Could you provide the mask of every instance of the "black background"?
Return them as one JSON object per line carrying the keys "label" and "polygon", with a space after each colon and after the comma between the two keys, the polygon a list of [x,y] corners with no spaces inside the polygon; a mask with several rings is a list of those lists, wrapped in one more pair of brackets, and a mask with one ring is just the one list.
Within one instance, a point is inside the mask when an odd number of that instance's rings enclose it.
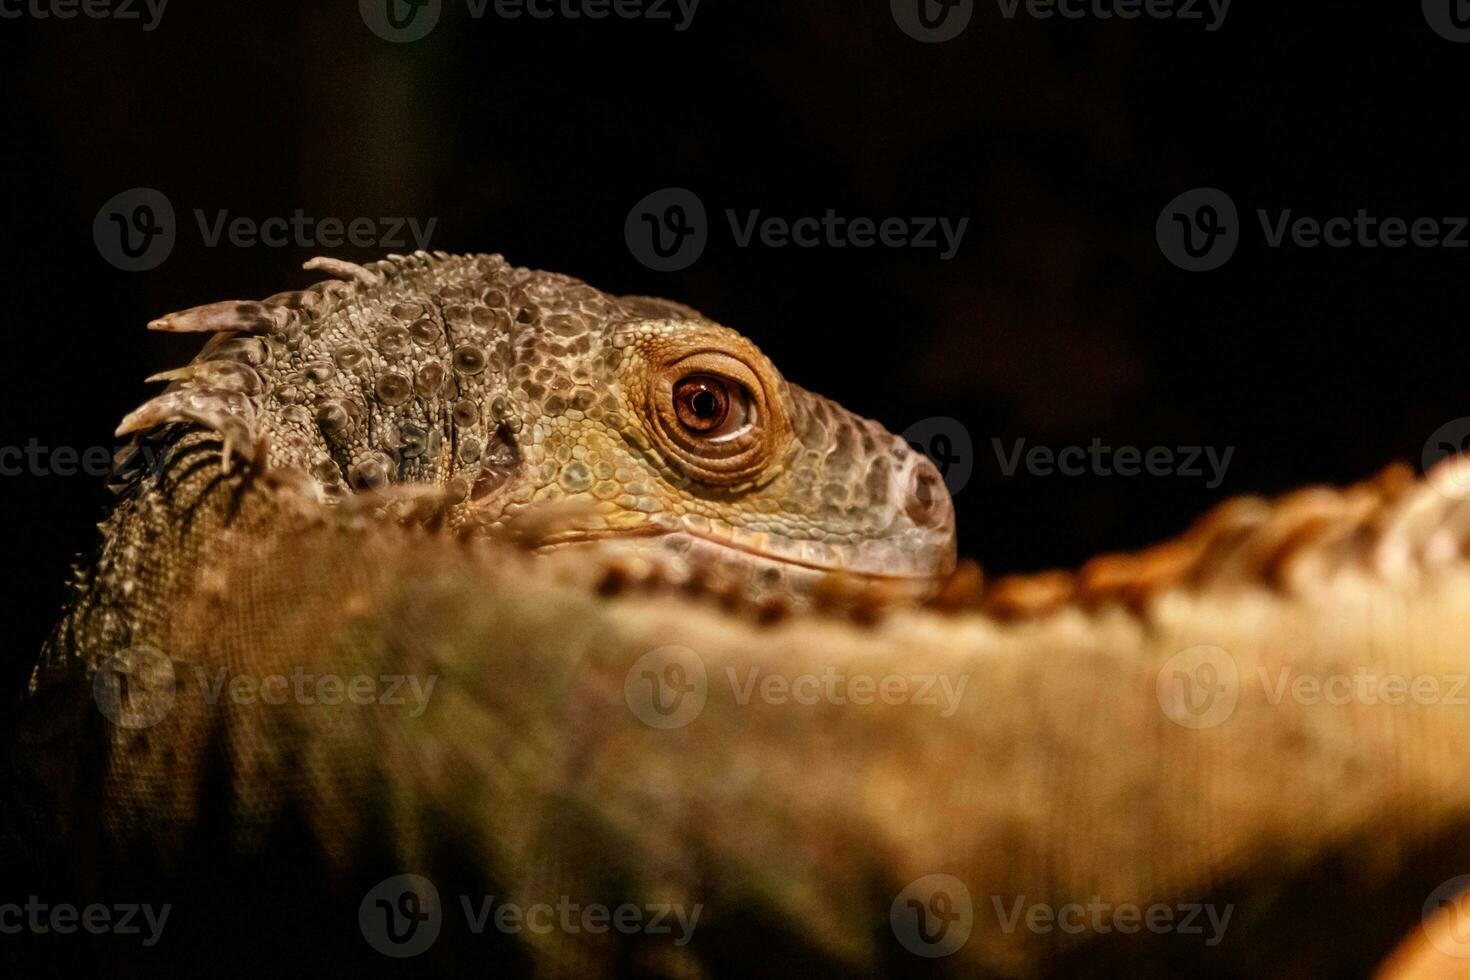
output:
{"label": "black background", "polygon": [[[1470,250],[1266,248],[1255,208],[1315,216],[1445,217],[1470,214],[1464,149],[1470,49],[1437,36],[1417,3],[1237,2],[1214,33],[1201,21],[1002,18],[996,0],[978,0],[966,32],[945,44],[920,44],[897,28],[887,0],[703,0],[687,31],[665,21],[474,20],[453,0],[427,39],[395,46],[370,33],[353,3],[173,3],[152,33],[135,21],[0,19],[5,65],[4,381],[0,445],[112,446],[115,422],[146,396],[145,375],[189,360],[199,340],[144,332],[148,318],[210,300],[256,298],[323,278],[298,266],[319,251],[364,261],[390,249],[205,246],[192,214],[437,218],[431,248],[503,252],[515,263],[573,273],[604,289],[679,298],[756,339],[787,376],[899,431],[931,415],[961,419],[975,444],[974,478],[956,495],[962,550],[994,572],[1041,569],[1164,538],[1228,495],[1358,479],[1396,458],[1417,462],[1429,433],[1467,408],[1464,313]],[[22,676],[55,615],[68,562],[92,544],[106,498],[99,478],[28,475],[0,477],[9,558],[7,684]],[[778,215],[968,216],[969,228],[953,261],[924,250],[735,247],[723,209]],[[1003,476],[990,440],[1031,444],[1236,447],[1224,485],[1210,490],[1201,477]],[[1244,240],[1220,271],[1187,274],[1164,260],[1155,241],[1154,222],[1170,198],[1198,185],[1224,188],[1240,208]],[[689,270],[658,274],[637,262],[623,241],[624,220],[636,200],[667,185],[694,189],[712,213],[711,245]],[[179,215],[178,245],[158,269],[130,274],[108,265],[93,242],[92,218],[112,195],[140,185],[165,192]]]}

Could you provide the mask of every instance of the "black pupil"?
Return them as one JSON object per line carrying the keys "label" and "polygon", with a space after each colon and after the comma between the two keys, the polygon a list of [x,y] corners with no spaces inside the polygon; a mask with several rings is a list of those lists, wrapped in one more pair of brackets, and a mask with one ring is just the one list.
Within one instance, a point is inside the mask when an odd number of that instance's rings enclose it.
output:
{"label": "black pupil", "polygon": [[693,394],[690,400],[690,406],[696,416],[706,419],[714,417],[718,411],[719,406],[717,397],[710,390],[702,388]]}

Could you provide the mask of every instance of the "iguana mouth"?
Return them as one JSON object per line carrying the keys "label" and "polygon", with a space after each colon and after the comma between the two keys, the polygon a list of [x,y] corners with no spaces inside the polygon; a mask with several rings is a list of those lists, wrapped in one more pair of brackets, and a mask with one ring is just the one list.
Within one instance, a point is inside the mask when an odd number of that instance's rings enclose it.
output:
{"label": "iguana mouth", "polygon": [[[702,567],[713,567],[725,574],[758,580],[782,576],[816,580],[825,575],[839,574],[861,579],[919,586],[937,581],[951,570],[940,560],[931,568],[923,568],[919,557],[908,553],[899,542],[864,541],[869,555],[852,554],[853,549],[800,540],[779,539],[791,549],[763,547],[737,537],[722,537],[681,526],[667,527],[650,524],[624,529],[568,530],[549,535],[538,543],[542,549],[557,549],[585,544],[627,542],[636,552],[678,557]],[[825,550],[831,554],[827,560],[791,553],[798,548]]]}
{"label": "iguana mouth", "polygon": [[824,573],[844,573],[871,579],[909,581],[934,579],[940,572],[906,572],[866,567],[848,562],[823,563],[759,548],[731,539],[725,539],[685,529],[680,531],[667,532],[671,536],[684,534],[695,540],[732,552],[797,568]]}

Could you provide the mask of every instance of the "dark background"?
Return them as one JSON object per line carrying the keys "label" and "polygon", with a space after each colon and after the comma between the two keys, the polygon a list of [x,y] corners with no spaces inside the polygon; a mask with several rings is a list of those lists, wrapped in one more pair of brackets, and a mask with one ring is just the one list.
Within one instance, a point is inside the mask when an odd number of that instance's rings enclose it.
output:
{"label": "dark background", "polygon": [[[665,21],[472,20],[455,0],[426,40],[395,46],[369,33],[353,3],[173,3],[154,32],[118,20],[0,20],[6,62],[3,107],[5,377],[0,445],[112,446],[115,423],[150,392],[144,376],[190,359],[199,339],[145,333],[148,318],[207,301],[262,296],[323,278],[298,266],[318,251],[366,261],[389,249],[204,246],[192,213],[437,218],[431,248],[504,252],[513,262],[572,273],[610,291],[655,293],[683,300],[756,339],[787,376],[899,431],[927,416],[959,418],[974,441],[974,478],[956,495],[962,550],[994,572],[1041,569],[1169,536],[1227,495],[1362,478],[1395,458],[1417,462],[1430,432],[1469,411],[1464,373],[1468,250],[1266,248],[1255,208],[1326,217],[1369,211],[1408,219],[1470,214],[1464,139],[1470,48],[1438,37],[1416,3],[1236,2],[1217,32],[1196,21],[1005,20],[993,0],[978,0],[968,29],[948,43],[919,44],[897,28],[886,0],[704,0],[686,32]],[[9,559],[7,684],[21,678],[55,614],[69,560],[92,545],[106,498],[99,478],[28,475],[0,478]],[[952,262],[925,250],[736,247],[723,221],[725,207],[776,215],[969,216],[970,226]],[[1033,443],[1236,447],[1224,485],[1210,490],[1202,477],[1003,476],[990,439]],[[1170,198],[1197,185],[1224,188],[1240,208],[1245,237],[1220,271],[1187,274],[1164,260],[1155,241],[1154,222]],[[715,226],[703,258],[682,273],[650,272],[624,245],[624,217],[643,195],[674,184],[697,192]],[[178,245],[158,269],[130,274],[107,264],[93,243],[92,218],[111,196],[138,185],[160,189],[179,213]]]}

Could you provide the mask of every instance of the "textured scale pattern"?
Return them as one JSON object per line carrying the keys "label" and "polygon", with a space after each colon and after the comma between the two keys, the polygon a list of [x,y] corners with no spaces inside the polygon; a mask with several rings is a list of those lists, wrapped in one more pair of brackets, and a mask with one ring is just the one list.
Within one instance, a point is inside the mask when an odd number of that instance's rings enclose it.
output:
{"label": "textured scale pattern", "polygon": [[[615,541],[675,578],[712,577],[748,598],[804,601],[831,572],[858,575],[922,595],[954,566],[954,511],[931,463],[881,426],[787,382],[751,341],[678,303],[651,297],[614,297],[566,275],[513,267],[500,256],[416,253],[361,265],[321,257],[306,264],[337,278],[258,301],[216,302],[158,318],[151,329],[212,334],[193,364],[154,377],[170,386],[124,419],[117,432],[136,437],[117,465],[118,506],[104,528],[103,555],[79,586],[76,610],[56,647],[87,651],[90,660],[156,632],[163,606],[130,593],[143,582],[156,591],[210,546],[208,534],[194,534],[177,555],[146,553],[141,544],[190,525],[197,509],[223,529],[235,516],[189,504],[217,490],[246,486],[232,468],[288,480],[326,504],[351,499],[427,498],[439,522],[478,532],[504,532],[547,507],[560,507],[561,522],[539,540],[544,548]],[[680,429],[669,393],[680,377],[717,375],[742,394],[750,425],[727,438],[703,439]]]}
{"label": "textured scale pattern", "polygon": [[[417,255],[364,266],[316,260],[336,280],[262,301],[217,303],[161,318],[157,328],[215,334],[194,364],[158,376],[172,385],[122,422],[137,438],[118,463],[117,504],[15,719],[0,786],[0,868],[39,875],[43,894],[176,902],[166,941],[149,953],[128,938],[64,948],[116,958],[96,975],[375,975],[618,975],[727,976],[792,964],[829,975],[900,975],[917,967],[889,927],[890,903],[921,876],[951,874],[974,890],[974,931],[953,956],[925,963],[953,976],[1130,975],[1358,975],[1419,919],[1425,894],[1470,864],[1470,714],[1445,703],[1275,700],[1257,679],[1267,673],[1463,678],[1470,600],[1470,459],[1448,459],[1421,481],[1399,466],[1355,487],[1228,502],[1175,541],[1064,572],[986,582],[972,563],[947,576],[926,610],[902,602],[879,624],[895,584],[941,578],[952,560],[952,513],[931,468],[878,426],[785,382],[745,338],[669,301],[611,297],[569,278],[510,268],[496,256]],[[373,883],[410,869],[466,894],[703,906],[699,933],[687,947],[606,931],[446,932],[429,956],[403,962],[369,950],[355,913]],[[1227,904],[1238,911],[1219,947],[1122,930],[1009,929],[988,910],[1003,895],[1040,903]],[[421,718],[390,704],[215,698],[195,676],[281,676],[300,668],[338,677],[405,676],[444,682]],[[762,676],[947,679],[956,685],[949,713],[917,700],[801,703],[741,695],[736,679]],[[733,375],[751,392],[752,432],[715,444],[679,432],[666,408],[669,380],[692,371]],[[689,649],[712,680],[698,718],[671,730],[634,716],[627,686],[653,649]],[[1160,690],[1181,652],[1202,645],[1222,651],[1239,676],[1239,699],[1215,728],[1179,725]],[[127,657],[100,678],[177,696],[157,723],[134,730],[102,722],[92,685],[98,659],[144,645],[162,653],[176,685],[151,687],[147,657]],[[713,594],[727,606],[800,588],[816,608],[853,614],[734,616],[688,598]],[[0,972],[31,976],[55,967],[44,941],[23,961],[0,943]],[[559,545],[607,539],[633,547],[613,562]]]}
{"label": "textured scale pattern", "polygon": [[[627,370],[628,362],[656,360],[662,347],[684,344],[692,330],[718,333],[776,374],[753,346],[680,304],[642,297],[616,298],[565,275],[512,267],[498,255],[453,256],[419,253],[360,267],[325,259],[308,264],[350,277],[253,303],[212,304],[154,321],[155,329],[220,331],[193,367],[174,374],[175,389],[139,411],[125,431],[183,415],[209,421],[223,432],[265,441],[268,466],[305,468],[329,495],[408,482],[441,486],[453,502],[469,505],[513,484],[482,523],[495,523],[531,502],[586,496],[616,529],[618,512],[657,515],[677,505],[699,522],[733,520],[755,532],[848,546],[903,532],[904,479],[917,472],[929,493],[944,496],[929,464],[880,427],[774,377],[796,433],[783,459],[770,460],[746,482],[715,494],[682,492],[690,483],[646,438],[631,399],[648,380]],[[940,500],[931,521],[940,551],[953,545],[947,500]],[[734,495],[773,479],[777,469],[789,474],[784,495]],[[922,555],[940,572],[953,557]],[[907,543],[937,550],[915,536]]]}

